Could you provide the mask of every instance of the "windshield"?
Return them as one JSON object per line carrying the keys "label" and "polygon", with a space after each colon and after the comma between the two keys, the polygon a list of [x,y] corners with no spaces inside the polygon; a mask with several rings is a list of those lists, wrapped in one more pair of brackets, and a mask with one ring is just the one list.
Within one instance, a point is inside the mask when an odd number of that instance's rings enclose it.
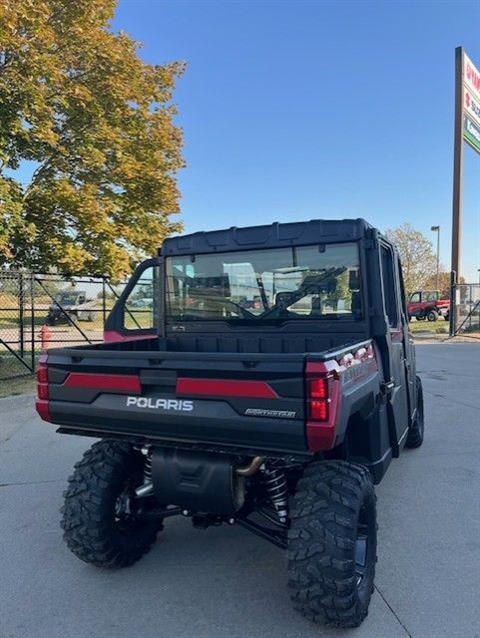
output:
{"label": "windshield", "polygon": [[55,300],[59,303],[63,305],[66,304],[75,304],[78,296],[78,293],[72,292],[67,292],[63,291],[65,292],[60,292],[57,296],[56,294]]}
{"label": "windshield", "polygon": [[167,275],[167,318],[176,321],[221,320],[234,321],[254,321],[320,318],[361,318],[361,308],[358,246],[354,243],[340,244],[326,244],[311,246],[170,257],[166,259]]}

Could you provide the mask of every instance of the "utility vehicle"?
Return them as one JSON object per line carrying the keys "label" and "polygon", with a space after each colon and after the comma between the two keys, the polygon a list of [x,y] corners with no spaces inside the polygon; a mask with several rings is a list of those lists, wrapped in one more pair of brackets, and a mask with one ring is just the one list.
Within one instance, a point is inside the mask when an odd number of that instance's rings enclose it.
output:
{"label": "utility vehicle", "polygon": [[88,300],[85,291],[71,290],[73,291],[61,291],[56,297],[52,304],[49,304],[46,324],[52,326],[62,323],[69,323],[69,316],[80,321],[94,321],[97,315],[96,308],[96,304],[95,300]]}
{"label": "utility vehicle", "polygon": [[[355,627],[365,618],[373,588],[376,557],[377,531],[374,486],[403,447],[420,447],[424,429],[422,386],[416,373],[414,348],[409,333],[400,261],[393,245],[363,219],[290,223],[204,232],[166,239],[157,256],[139,266],[107,320],[104,344],[51,349],[42,358],[38,372],[38,411],[42,418],[58,425],[60,433],[100,438],[76,465],[65,495],[62,524],[67,545],[78,558],[101,567],[116,568],[131,565],[150,549],[169,516],[185,516],[198,528],[222,524],[239,525],[288,551],[288,584],[294,606],[309,619],[332,626]],[[150,307],[140,309],[128,301],[139,297],[145,299],[150,290]]]}
{"label": "utility vehicle", "polygon": [[431,322],[437,321],[439,317],[444,317],[447,322],[449,320],[450,300],[442,297],[440,291],[416,291],[411,295],[407,305],[407,309],[409,320],[413,317],[420,321],[426,319]]}

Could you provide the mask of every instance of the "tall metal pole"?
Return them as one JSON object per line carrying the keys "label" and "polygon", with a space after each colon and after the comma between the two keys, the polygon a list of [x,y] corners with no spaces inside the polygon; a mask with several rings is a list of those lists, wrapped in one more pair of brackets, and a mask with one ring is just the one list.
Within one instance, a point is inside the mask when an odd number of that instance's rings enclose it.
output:
{"label": "tall metal pole", "polygon": [[436,285],[436,289],[439,290],[439,278],[440,258],[440,226],[438,227],[437,240],[437,266]]}
{"label": "tall metal pole", "polygon": [[[452,206],[452,243],[451,266],[451,280],[453,284],[460,281],[461,228],[462,204],[462,183],[463,161],[463,138],[462,134],[464,110],[462,91],[464,56],[463,47],[457,47],[455,50],[455,110],[454,143],[453,195]],[[455,286],[452,285],[451,292],[450,335],[453,336],[455,332],[456,315],[457,311],[455,307]]]}
{"label": "tall metal pole", "polygon": [[436,262],[436,289],[438,292],[439,288],[439,268],[440,262],[439,258],[440,244],[440,226],[432,226],[430,231],[437,232],[437,241]]}

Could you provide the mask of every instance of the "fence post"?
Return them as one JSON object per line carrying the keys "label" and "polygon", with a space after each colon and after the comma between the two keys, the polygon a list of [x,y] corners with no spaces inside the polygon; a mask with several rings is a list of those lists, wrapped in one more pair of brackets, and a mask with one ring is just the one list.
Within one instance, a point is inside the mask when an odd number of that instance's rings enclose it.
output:
{"label": "fence post", "polygon": [[449,322],[449,336],[451,337],[455,336],[455,327],[456,305],[456,273],[453,271],[451,271],[450,278],[450,299]]}
{"label": "fence post", "polygon": [[19,285],[19,329],[20,351],[20,356],[23,360],[24,356],[24,288],[23,273],[19,271],[18,275],[19,279],[18,283]]}
{"label": "fence post", "polygon": [[35,371],[35,310],[34,279],[34,275],[31,271],[30,276],[30,286],[31,308],[31,319],[30,323],[31,333],[31,365],[32,373],[36,372]]}
{"label": "fence post", "polygon": [[103,323],[103,330],[105,330],[106,318],[106,279],[104,275],[102,278],[102,303]]}

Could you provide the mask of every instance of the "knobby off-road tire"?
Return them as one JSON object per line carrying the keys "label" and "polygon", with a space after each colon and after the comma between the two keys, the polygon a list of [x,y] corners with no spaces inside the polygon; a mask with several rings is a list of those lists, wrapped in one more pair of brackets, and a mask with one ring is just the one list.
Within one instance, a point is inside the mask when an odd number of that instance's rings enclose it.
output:
{"label": "knobby off-road tire", "polygon": [[[307,466],[302,479],[298,483],[291,514],[291,526],[289,531],[288,554],[289,586],[294,607],[310,620],[329,626],[354,627],[359,626],[366,616],[373,589],[375,571],[377,526],[376,519],[376,499],[370,474],[367,469],[359,465],[342,461],[319,461]],[[360,529],[366,539],[363,569],[356,561],[357,535]]]}
{"label": "knobby off-road tire", "polygon": [[117,568],[129,566],[136,562],[149,550],[156,539],[157,532],[162,528],[162,521],[147,522],[118,516],[118,503],[120,498],[142,482],[143,462],[142,455],[129,444],[124,442],[106,440],[95,443],[75,466],[74,474],[69,478],[68,488],[64,494],[65,502],[61,511],[63,515],[61,525],[64,530],[64,538],[70,550],[81,560],[105,568]]}
{"label": "knobby off-road tire", "polygon": [[417,408],[416,417],[407,435],[405,446],[408,448],[417,448],[422,445],[424,438],[424,413],[423,390],[421,379],[417,376],[416,378],[417,394]]}

